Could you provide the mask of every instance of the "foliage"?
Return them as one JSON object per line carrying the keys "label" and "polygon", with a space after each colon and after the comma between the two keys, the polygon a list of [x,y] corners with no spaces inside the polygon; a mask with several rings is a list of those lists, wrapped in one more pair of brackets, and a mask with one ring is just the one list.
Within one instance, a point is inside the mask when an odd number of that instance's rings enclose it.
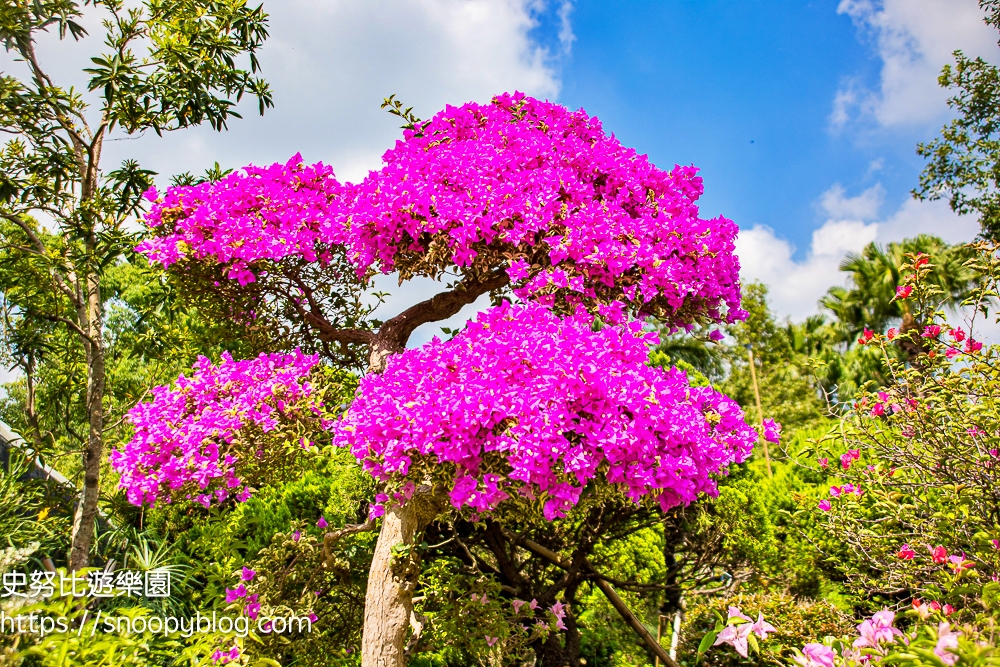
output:
{"label": "foliage", "polygon": [[742,659],[733,651],[720,648],[710,648],[697,659],[698,664],[708,667],[727,667],[739,664],[773,664],[781,662],[789,649],[813,641],[820,641],[828,635],[838,636],[852,631],[852,623],[846,614],[828,602],[799,599],[782,593],[759,594],[742,593],[733,596],[708,599],[689,606],[686,611],[681,633],[681,642],[678,653],[680,663],[686,667],[695,664],[701,639],[715,627],[717,617],[729,607],[737,607],[754,620],[761,614],[776,630],[760,643],[760,651],[749,660]]}
{"label": "foliage", "polygon": [[[1000,69],[981,58],[969,58],[960,51],[955,51],[955,67],[946,64],[938,80],[941,86],[952,90],[954,94],[947,102],[957,116],[941,130],[940,137],[918,145],[917,152],[928,161],[920,177],[920,184],[913,194],[922,199],[948,198],[951,208],[958,213],[978,215],[984,238],[996,240],[1000,237],[1000,144],[998,111],[1000,98]],[[1000,4],[995,0],[979,0],[980,7],[988,12],[984,22],[995,28],[1000,28]]]}
{"label": "foliage", "polygon": [[[847,559],[839,564],[853,584],[873,598],[893,603],[916,597],[951,603],[975,615],[981,582],[1000,566],[997,525],[996,440],[998,429],[994,406],[997,393],[996,346],[983,347],[966,329],[949,326],[936,309],[943,297],[940,288],[927,278],[933,271],[925,256],[915,254],[905,268],[913,308],[928,323],[920,333],[891,330],[866,337],[866,344],[885,350],[900,336],[926,351],[908,366],[890,354],[883,353],[893,383],[882,390],[864,394],[854,405],[854,413],[820,445],[832,461],[829,493],[818,505],[830,530],[865,558]],[[987,276],[975,300],[979,305],[996,296],[1000,264],[993,248],[981,246],[974,266]]]}

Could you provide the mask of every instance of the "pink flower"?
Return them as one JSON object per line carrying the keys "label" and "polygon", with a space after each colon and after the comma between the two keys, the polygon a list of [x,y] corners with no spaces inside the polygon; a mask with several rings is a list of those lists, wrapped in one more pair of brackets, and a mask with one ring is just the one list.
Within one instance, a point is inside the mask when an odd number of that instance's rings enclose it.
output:
{"label": "pink flower", "polygon": [[967,354],[971,354],[980,351],[984,345],[982,343],[970,337],[966,342],[964,350]]}
{"label": "pink flower", "polygon": [[913,551],[908,543],[902,545],[897,553],[897,557],[904,560],[912,560],[915,556],[915,551]]}
{"label": "pink flower", "polygon": [[709,335],[709,340],[714,341],[719,341],[723,339],[725,335],[721,331],[716,329],[711,331]]}
{"label": "pink flower", "polygon": [[949,616],[954,613],[955,609],[952,605],[946,603],[942,608],[942,612],[945,616]]}
{"label": "pink flower", "polygon": [[151,186],[143,192],[142,197],[151,202],[155,202],[158,198],[158,194],[157,190],[155,186]]}
{"label": "pink flower", "polygon": [[831,648],[819,643],[807,643],[802,650],[802,654],[794,656],[794,660],[803,667],[834,667],[834,660],[835,654]]}
{"label": "pink flower", "polygon": [[744,614],[740,609],[734,606],[728,606],[728,615],[727,620],[730,620],[734,618],[738,618],[747,621],[752,621],[752,619]]}
{"label": "pink flower", "polygon": [[993,539],[992,538],[991,543],[994,549],[999,550],[1000,550],[1000,539]]}
{"label": "pink flower", "polygon": [[830,487],[830,495],[836,498],[840,496],[842,492],[842,488],[838,486],[834,485]]}
{"label": "pink flower", "polygon": [[949,347],[945,352],[946,359],[952,359],[958,356],[961,352],[956,348]]}
{"label": "pink flower", "polygon": [[823,457],[818,459],[818,465],[822,468],[827,468],[829,464],[829,459],[825,457]]}
{"label": "pink flower", "polygon": [[232,603],[247,595],[247,590],[242,583],[235,589],[226,589],[226,603]]}
{"label": "pink flower", "polygon": [[315,623],[318,621],[318,617],[314,612],[310,612],[308,616],[310,623]]}
{"label": "pink flower", "polygon": [[512,603],[513,608],[515,614],[519,614],[521,607],[527,603],[526,601],[515,599]]}
{"label": "pink flower", "polygon": [[950,630],[950,624],[947,622],[941,622],[938,627],[938,639],[935,647],[934,652],[946,665],[954,665],[960,657],[951,651],[958,649],[958,637],[962,634],[959,632],[954,632]]}
{"label": "pink flower", "polygon": [[894,612],[887,610],[882,610],[874,614],[871,619],[866,620],[857,627],[860,637],[853,642],[854,648],[865,647],[877,647],[880,642],[892,642],[895,636],[900,636],[904,634],[893,626],[894,618]]}
{"label": "pink flower", "polygon": [[964,552],[962,555],[952,555],[948,557],[950,562],[949,567],[954,570],[956,574],[968,569],[974,568],[976,564],[972,561],[966,560]]}
{"label": "pink flower", "polygon": [[943,546],[940,545],[931,549],[932,559],[934,563],[944,563],[948,560],[948,556],[947,551]]}
{"label": "pink flower", "polygon": [[905,299],[909,297],[912,292],[912,285],[905,285],[903,286],[898,286],[896,289],[896,298],[901,299]]}
{"label": "pink flower", "polygon": [[763,419],[763,436],[768,441],[776,444],[780,442],[781,425],[771,418]]}
{"label": "pink flower", "polygon": [[241,579],[244,581],[251,581],[254,577],[256,573],[255,570],[250,569],[243,565],[241,573]]}
{"label": "pink flower", "polygon": [[921,335],[922,337],[929,338],[937,338],[940,334],[942,328],[938,325],[926,325]]}
{"label": "pink flower", "polygon": [[766,639],[768,633],[776,632],[774,626],[764,620],[761,612],[759,612],[757,620],[753,624],[752,628],[753,632],[757,634],[759,638]]}
{"label": "pink flower", "polygon": [[824,499],[824,500],[819,501],[818,505],[818,509],[822,511],[827,512],[831,510],[832,506],[829,500]]}
{"label": "pink flower", "polygon": [[887,336],[888,340],[892,340],[898,335],[898,331],[894,328],[890,328],[887,332]]}
{"label": "pink flower", "polygon": [[952,338],[957,342],[962,342],[966,337],[966,333],[963,329],[959,328],[955,328],[949,332]]}
{"label": "pink flower", "polygon": [[717,636],[713,645],[719,645],[725,643],[732,645],[738,654],[745,658],[748,657],[748,639],[753,629],[753,624],[749,622],[736,625],[727,625]]}
{"label": "pink flower", "polygon": [[327,528],[328,526],[329,525],[324,516],[321,515],[321,516],[316,524],[318,528],[323,529]]}
{"label": "pink flower", "polygon": [[293,534],[293,540],[294,542],[298,542],[301,538],[301,533],[299,530],[295,530]]}
{"label": "pink flower", "polygon": [[491,647],[497,642],[499,638],[497,637],[493,637],[486,635],[488,636],[485,636],[486,641],[489,647]]}

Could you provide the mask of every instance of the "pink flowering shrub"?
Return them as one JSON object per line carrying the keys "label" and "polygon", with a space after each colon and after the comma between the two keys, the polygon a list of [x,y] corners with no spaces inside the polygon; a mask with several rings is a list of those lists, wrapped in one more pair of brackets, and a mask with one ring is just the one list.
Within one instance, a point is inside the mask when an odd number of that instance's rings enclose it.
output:
{"label": "pink flowering shrub", "polygon": [[[918,326],[865,336],[863,344],[882,349],[889,385],[859,395],[850,415],[831,434],[815,443],[824,457],[839,458],[841,465],[827,467],[829,494],[813,502],[814,516],[828,535],[835,535],[843,550],[836,564],[858,596],[881,606],[917,598],[934,605],[953,621],[976,620],[996,613],[1000,590],[1000,541],[996,514],[1000,496],[1000,419],[1000,385],[996,372],[1000,348],[979,343],[975,321],[951,324],[937,310],[940,294],[928,278],[932,269],[926,257],[914,256],[904,267],[905,287],[896,297],[909,299]],[[997,297],[1000,262],[995,248],[980,245],[975,261],[977,270],[984,278],[975,301],[985,304]],[[919,350],[911,363],[904,363],[890,348],[898,343]],[[814,462],[815,449],[811,446],[801,459]]]}
{"label": "pink flowering shrub", "polygon": [[691,387],[681,370],[665,371],[645,365],[651,335],[637,322],[593,332],[591,317],[582,315],[561,319],[539,305],[506,305],[482,313],[451,341],[435,341],[392,357],[385,372],[362,379],[356,400],[336,427],[335,443],[350,448],[376,478],[394,482],[403,498],[427,479],[439,481],[444,470],[452,505],[486,513],[512,494],[543,498],[546,519],[561,516],[577,502],[584,486],[599,475],[637,501],[649,495],[664,509],[693,501],[700,492],[715,493],[712,475],[748,457],[756,437],[737,404],[709,387]]}
{"label": "pink flowering shrub", "polygon": [[[251,494],[251,484],[262,472],[276,477],[289,459],[289,452],[263,440],[269,435],[287,438],[309,424],[325,424],[324,391],[317,391],[312,376],[318,357],[296,351],[290,354],[263,354],[255,359],[236,361],[226,352],[218,365],[203,357],[198,360],[190,377],[180,376],[173,386],[154,387],[152,401],[137,404],[127,415],[135,430],[132,439],[110,456],[111,465],[121,476],[120,483],[131,503],[151,505],[183,496],[207,506],[233,497],[243,502]],[[300,433],[293,443],[291,458],[309,442]]]}
{"label": "pink flowering shrub", "polygon": [[215,183],[171,188],[155,203],[145,221],[155,235],[137,247],[152,261],[167,266],[185,259],[224,264],[228,277],[245,285],[267,268],[260,262],[298,256],[310,262],[329,263],[332,247],[343,247],[360,276],[398,271],[403,279],[416,275],[437,276],[450,267],[475,277],[504,269],[518,297],[573,304],[621,301],[633,312],[653,313],[674,324],[740,318],[738,261],[733,252],[737,226],[728,219],[700,220],[696,204],[703,186],[693,166],[664,171],[602,131],[599,119],[518,94],[497,96],[491,103],[449,107],[409,131],[382,157],[386,165],[356,185],[339,183],[325,164],[303,165],[300,157],[264,168],[248,167]]}

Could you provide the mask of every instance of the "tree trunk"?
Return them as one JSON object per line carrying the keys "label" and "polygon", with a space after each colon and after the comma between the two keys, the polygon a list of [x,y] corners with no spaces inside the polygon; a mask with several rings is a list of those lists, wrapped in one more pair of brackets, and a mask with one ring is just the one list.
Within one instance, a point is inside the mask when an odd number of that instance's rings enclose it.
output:
{"label": "tree trunk", "polygon": [[[419,486],[406,505],[388,508],[383,520],[371,566],[365,599],[365,613],[361,654],[363,667],[402,667],[405,663],[404,647],[413,605],[412,599],[420,564],[419,554],[412,550],[417,538],[434,518],[445,508],[447,496],[427,486]],[[398,555],[394,557],[394,546]]]}
{"label": "tree trunk", "polygon": [[70,570],[74,571],[87,567],[94,534],[100,490],[100,472],[103,450],[103,401],[105,389],[105,352],[102,333],[103,317],[99,277],[93,272],[86,277],[87,290],[85,303],[81,309],[81,328],[86,334],[84,341],[87,364],[86,408],[88,420],[88,438],[84,458],[84,482],[74,518],[69,564]]}

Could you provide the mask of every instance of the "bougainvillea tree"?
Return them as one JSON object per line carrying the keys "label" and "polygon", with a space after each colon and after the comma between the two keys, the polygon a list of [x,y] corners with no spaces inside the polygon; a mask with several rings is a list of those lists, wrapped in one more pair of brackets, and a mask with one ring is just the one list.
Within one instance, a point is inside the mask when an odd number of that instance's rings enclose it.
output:
{"label": "bougainvillea tree", "polygon": [[[709,388],[690,388],[683,373],[646,366],[649,339],[641,320],[652,317],[674,328],[740,319],[738,268],[733,246],[737,226],[725,218],[701,220],[696,203],[703,186],[693,166],[664,171],[605,133],[596,117],[516,94],[445,109],[427,122],[414,120],[383,158],[384,166],[357,184],[339,183],[327,165],[303,165],[300,157],[266,168],[250,167],[217,181],[156,194],[148,221],[152,236],[139,247],[151,260],[183,273],[211,268],[218,283],[276,286],[272,294],[248,304],[240,316],[252,320],[271,301],[283,299],[291,313],[323,343],[366,350],[368,371],[343,419],[311,416],[386,486],[371,514],[383,517],[368,586],[362,655],[364,665],[402,665],[416,573],[401,557],[434,518],[449,507],[479,518],[514,500],[533,501],[548,520],[560,517],[595,483],[617,488],[632,501],[670,508],[715,490],[712,476],[745,459],[756,437],[734,402]],[[448,281],[448,288],[384,321],[344,327],[345,318],[323,309],[328,300],[302,270],[341,272],[348,266],[363,285],[378,273]],[[193,491],[196,498],[212,503],[223,486],[241,489],[240,468],[252,454],[228,445],[239,438],[223,428],[194,454],[168,438],[155,441],[140,427],[138,437],[115,460],[130,481],[150,483],[149,473],[128,477],[129,462],[168,452],[182,470],[205,469],[204,458],[222,457],[211,483]],[[449,318],[488,292],[494,305],[453,338],[406,351],[409,336],[420,325]],[[260,392],[241,421],[266,429],[268,414],[310,410]],[[213,408],[214,392],[207,400],[189,394],[177,423],[194,424]],[[138,423],[179,403],[173,396],[198,382],[157,393],[152,406],[135,412]],[[283,391],[302,398],[310,379],[286,377]],[[178,486],[203,484],[188,472]],[[144,488],[132,497],[148,500],[155,490]],[[169,496],[171,480],[162,479],[158,487]],[[198,370],[206,376],[219,372],[207,365]],[[288,361],[273,366],[283,374]]]}

